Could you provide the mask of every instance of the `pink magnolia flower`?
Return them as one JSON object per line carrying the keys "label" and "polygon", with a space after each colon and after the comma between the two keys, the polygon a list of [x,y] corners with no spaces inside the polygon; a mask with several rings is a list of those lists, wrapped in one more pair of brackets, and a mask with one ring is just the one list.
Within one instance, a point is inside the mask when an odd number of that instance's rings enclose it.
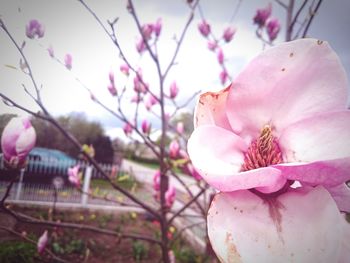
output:
{"label": "pink magnolia flower", "polygon": [[159,37],[161,32],[162,26],[162,19],[160,18],[158,18],[156,22],[153,26],[154,34],[155,32],[156,37]]}
{"label": "pink magnolia flower", "polygon": [[146,49],[146,46],[144,42],[143,38],[140,38],[137,43],[136,46],[136,48],[139,54],[143,53]]}
{"label": "pink magnolia flower", "polygon": [[47,49],[48,52],[51,58],[55,57],[54,56],[54,51],[52,46],[50,45]]}
{"label": "pink magnolia flower", "polygon": [[142,131],[144,134],[149,134],[151,130],[151,125],[149,121],[145,119],[146,120],[143,120],[141,125]]}
{"label": "pink magnolia flower", "polygon": [[253,19],[254,23],[255,25],[256,23],[259,27],[263,27],[265,24],[265,23],[270,16],[272,12],[272,6],[270,2],[267,7],[259,9],[256,12],[256,14]]}
{"label": "pink magnolia flower", "polygon": [[123,130],[125,134],[126,135],[130,135],[132,132],[133,128],[131,124],[129,123],[125,123],[124,128],[123,126]]}
{"label": "pink magnolia flower", "polygon": [[176,198],[176,191],[175,187],[174,187],[170,185],[168,189],[165,194],[166,206],[169,208],[171,208]]}
{"label": "pink magnolia flower", "polygon": [[221,48],[219,48],[217,54],[218,63],[221,65],[223,64],[224,60],[224,54]]}
{"label": "pink magnolia flower", "polygon": [[178,122],[176,128],[176,129],[179,134],[183,134],[184,132],[184,126],[183,122]]}
{"label": "pink magnolia flower", "polygon": [[278,20],[279,19],[269,19],[266,26],[267,33],[269,37],[270,41],[271,41],[275,40],[280,30],[280,24]]}
{"label": "pink magnolia flower", "polygon": [[120,71],[124,74],[128,76],[129,74],[130,69],[128,65],[126,64],[122,64],[120,67]]}
{"label": "pink magnolia flower", "polygon": [[[350,211],[350,193],[344,182],[350,179],[350,112],[347,108],[348,92],[348,83],[346,75],[338,57],[326,42],[313,39],[302,39],[285,43],[265,51],[253,60],[229,87],[219,92],[209,92],[202,94],[197,105],[195,115],[195,129],[188,143],[188,152],[194,166],[206,181],[221,192],[215,197],[208,216],[209,236],[214,249],[223,262],[235,259],[249,262],[249,256],[259,258],[267,262],[279,262],[282,257],[292,257],[297,262],[315,261],[320,262],[341,262],[341,245],[345,226],[339,211]],[[289,186],[294,181],[299,181],[303,187],[295,190]],[[305,242],[300,240],[300,236],[305,237]]]}
{"label": "pink magnolia flower", "polygon": [[79,188],[81,184],[81,179],[79,173],[80,166],[79,164],[71,168],[68,168],[68,179],[75,187]]}
{"label": "pink magnolia flower", "polygon": [[234,27],[228,27],[224,30],[223,34],[223,38],[225,41],[226,42],[230,42],[233,38],[234,34],[235,36],[236,30]]}
{"label": "pink magnolia flower", "polygon": [[114,81],[114,73],[112,71],[109,73],[109,77],[110,83],[112,83],[113,85]]}
{"label": "pink magnolia flower", "polygon": [[36,141],[36,133],[29,120],[29,118],[24,118],[16,117],[11,119],[5,127],[2,134],[1,139],[1,146],[5,163],[10,167],[15,169],[23,167],[27,156],[34,146]]}
{"label": "pink magnolia flower", "polygon": [[152,107],[153,106],[157,103],[158,100],[151,94],[149,93],[145,99],[144,104],[147,110],[149,111]]}
{"label": "pink magnolia flower", "polygon": [[177,95],[179,91],[179,89],[175,81],[171,83],[170,88],[170,98],[174,99]]}
{"label": "pink magnolia flower", "polygon": [[46,229],[43,234],[42,234],[38,240],[37,245],[37,250],[38,254],[44,253],[43,252],[45,249],[48,242],[48,232]]}
{"label": "pink magnolia flower", "polygon": [[65,56],[64,61],[65,65],[68,70],[71,70],[72,66],[72,58],[71,54],[68,54],[68,52]]}
{"label": "pink magnolia flower", "polygon": [[204,20],[203,20],[198,24],[198,28],[201,34],[205,37],[206,37],[210,34],[211,30],[210,25]]}
{"label": "pink magnolia flower", "polygon": [[179,143],[175,140],[174,140],[170,143],[169,148],[169,154],[170,158],[176,159],[179,155],[180,147]]}
{"label": "pink magnolia flower", "polygon": [[158,170],[154,173],[153,180],[153,188],[155,191],[159,191],[160,189],[160,171]]}
{"label": "pink magnolia flower", "polygon": [[35,38],[37,36],[38,38],[42,38],[44,35],[44,31],[45,31],[43,26],[38,20],[34,19],[33,19],[29,21],[29,22],[26,26],[26,36],[31,39]]}
{"label": "pink magnolia flower", "polygon": [[141,100],[142,99],[139,93],[135,93],[131,99],[131,102],[135,103],[139,103]]}
{"label": "pink magnolia flower", "polygon": [[226,70],[225,69],[221,71],[219,77],[222,85],[224,85],[226,82],[228,78],[228,74]]}
{"label": "pink magnolia flower", "polygon": [[145,40],[149,40],[151,37],[153,30],[153,24],[144,24],[142,27],[142,33]]}
{"label": "pink magnolia flower", "polygon": [[215,50],[217,47],[218,46],[216,41],[208,41],[207,46],[209,50],[214,51],[215,51]]}

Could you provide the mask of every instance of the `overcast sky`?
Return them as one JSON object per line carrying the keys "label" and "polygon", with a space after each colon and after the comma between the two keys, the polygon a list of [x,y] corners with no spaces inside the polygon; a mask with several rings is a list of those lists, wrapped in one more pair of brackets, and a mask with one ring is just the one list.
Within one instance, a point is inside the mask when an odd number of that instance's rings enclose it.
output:
{"label": "overcast sky", "polygon": [[[36,79],[42,86],[42,98],[49,111],[56,115],[64,114],[74,111],[85,112],[89,118],[100,121],[112,137],[121,136],[121,124],[106,112],[91,102],[89,95],[75,78],[79,78],[94,94],[112,108],[116,109],[116,103],[107,92],[108,74],[111,70],[115,73],[117,86],[132,89],[132,79],[128,80],[117,70],[122,62],[118,57],[118,51],[102,29],[78,1],[72,0],[53,1],[43,0],[0,0],[0,15],[15,38],[20,43],[26,39],[25,52],[29,59]],[[166,82],[166,92],[172,80],[176,80],[180,89],[178,100],[182,101],[197,91],[217,90],[222,88],[218,77],[220,70],[213,53],[208,52],[205,39],[199,34],[197,27],[200,17],[197,12],[179,54],[178,63],[172,70]],[[328,41],[338,54],[349,76],[350,70],[350,28],[350,1],[346,0],[324,1],[309,31],[309,36]],[[163,28],[159,45],[160,60],[163,67],[166,66],[175,47],[173,36],[179,35],[187,19],[189,12],[184,0],[134,0],[136,9],[142,23],[154,23],[159,16],[163,19]],[[117,33],[122,48],[133,65],[142,67],[146,81],[150,83],[151,88],[156,92],[157,82],[154,67],[147,56],[140,57],[136,51],[135,46],[138,36],[136,27],[131,16],[126,11],[126,0],[106,0],[104,1],[86,1],[103,21],[112,20],[118,16]],[[232,76],[236,76],[249,61],[262,50],[262,44],[255,36],[255,26],[251,23],[257,7],[265,7],[269,1],[241,0],[240,8],[232,23],[238,30],[233,41],[224,47],[227,66]],[[22,89],[22,82],[30,89],[31,85],[27,77],[21,72],[5,65],[19,66],[19,54],[4,33],[0,29],[0,91],[31,109],[38,109]],[[216,36],[221,36],[223,29],[229,24],[239,0],[225,0],[221,1],[201,0],[201,7]],[[30,40],[25,38],[25,24],[34,17],[45,25],[45,37],[39,40]],[[46,49],[50,44],[53,48],[56,56],[62,60],[66,52],[73,55],[73,68],[71,73],[49,57]],[[281,20],[282,26],[285,19],[284,10],[272,0],[273,6],[273,16]],[[0,113],[13,112],[14,110],[0,103]],[[141,118],[154,118],[142,108]],[[285,34],[284,27],[276,42],[282,42]],[[131,97],[126,97],[127,110],[131,110],[129,101]],[[298,7],[301,1],[296,1]]]}

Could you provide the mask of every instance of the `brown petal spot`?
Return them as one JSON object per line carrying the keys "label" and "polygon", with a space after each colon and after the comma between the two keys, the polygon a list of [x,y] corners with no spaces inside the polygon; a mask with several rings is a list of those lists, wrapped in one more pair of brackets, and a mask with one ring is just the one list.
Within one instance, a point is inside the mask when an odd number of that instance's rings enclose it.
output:
{"label": "brown petal spot", "polygon": [[241,259],[241,257],[236,248],[236,247],[233,242],[232,238],[231,233],[226,233],[226,237],[225,241],[227,248],[228,255],[227,262],[230,263],[238,263],[242,262]]}
{"label": "brown petal spot", "polygon": [[289,55],[289,57],[293,57],[294,55],[294,53],[292,51]]}
{"label": "brown petal spot", "polygon": [[317,40],[317,44],[320,45],[324,44],[323,43],[323,41],[321,40]]}

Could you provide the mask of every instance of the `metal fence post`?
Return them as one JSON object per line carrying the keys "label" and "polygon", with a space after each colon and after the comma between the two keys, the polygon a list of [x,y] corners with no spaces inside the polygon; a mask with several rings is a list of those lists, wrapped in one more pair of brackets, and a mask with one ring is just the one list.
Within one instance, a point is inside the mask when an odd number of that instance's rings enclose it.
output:
{"label": "metal fence post", "polygon": [[21,191],[22,191],[23,179],[25,169],[23,167],[20,171],[20,178],[18,183],[17,188],[15,199],[15,200],[19,200],[20,199]]}
{"label": "metal fence post", "polygon": [[92,166],[87,166],[85,172],[84,176],[83,191],[81,202],[82,205],[85,206],[87,205],[88,199],[88,195],[90,184],[90,182],[92,174]]}

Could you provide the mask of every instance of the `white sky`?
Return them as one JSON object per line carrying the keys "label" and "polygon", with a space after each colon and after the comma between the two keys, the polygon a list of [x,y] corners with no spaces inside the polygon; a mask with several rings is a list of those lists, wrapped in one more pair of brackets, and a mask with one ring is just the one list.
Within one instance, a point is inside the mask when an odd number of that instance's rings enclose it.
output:
{"label": "white sky", "polygon": [[[119,65],[123,62],[118,57],[118,51],[102,29],[78,1],[70,0],[54,1],[34,0],[28,1],[24,0],[8,1],[0,0],[0,15],[19,44],[26,38],[25,52],[31,64],[37,82],[43,85],[42,98],[49,111],[56,115],[64,114],[74,111],[85,112],[89,118],[100,121],[112,137],[123,136],[120,122],[91,101],[89,95],[74,78],[77,77],[100,99],[112,108],[116,109],[116,101],[108,94],[107,86],[109,82],[108,73],[112,70],[115,74],[117,89],[127,85],[127,89],[132,89],[132,78],[128,81],[119,71]],[[180,89],[178,100],[182,101],[198,90],[217,90],[222,88],[218,77],[220,70],[213,53],[208,52],[206,40],[198,33],[197,26],[200,18],[197,12],[195,18],[188,32],[187,37],[183,44],[177,60],[178,64],[172,70],[166,82],[166,92],[172,80],[176,80]],[[166,66],[175,47],[173,38],[174,34],[179,35],[187,19],[189,12],[184,0],[174,1],[150,0],[146,1],[134,0],[137,12],[142,23],[155,22],[158,17],[163,18],[163,29],[158,46],[162,67]],[[142,67],[145,80],[150,83],[150,87],[156,92],[158,83],[155,73],[155,69],[147,55],[140,58],[134,46],[138,37],[137,30],[132,18],[125,10],[126,0],[106,1],[88,1],[88,3],[103,21],[119,18],[117,25],[117,34],[122,48],[133,65]],[[255,26],[251,23],[257,7],[264,7],[269,1],[242,0],[241,7],[233,23],[237,30],[234,40],[224,48],[229,73],[235,77],[249,60],[262,50],[262,44],[255,36]],[[348,27],[350,6],[349,2],[344,0],[325,1],[308,35],[329,41],[339,55],[349,73],[350,70],[349,31]],[[19,54],[4,33],[0,30],[0,91],[22,104],[33,109],[38,109],[23,90],[22,83],[31,88],[28,77],[18,70],[14,70],[4,65],[19,66]],[[204,13],[211,25],[215,35],[219,37],[229,21],[239,0],[216,1],[204,0],[200,2]],[[25,24],[34,17],[45,25],[45,37],[39,40],[30,40],[25,37]],[[52,44],[56,56],[62,60],[66,52],[73,55],[73,68],[71,73],[50,58],[45,49]],[[273,7],[273,16],[284,19],[283,10],[274,2]],[[153,116],[147,113],[142,106],[140,116],[154,121],[154,126],[158,126]],[[17,111],[0,103],[0,113]],[[126,102],[126,112],[131,112],[129,98]],[[283,41],[284,31],[282,31],[277,42]]]}

